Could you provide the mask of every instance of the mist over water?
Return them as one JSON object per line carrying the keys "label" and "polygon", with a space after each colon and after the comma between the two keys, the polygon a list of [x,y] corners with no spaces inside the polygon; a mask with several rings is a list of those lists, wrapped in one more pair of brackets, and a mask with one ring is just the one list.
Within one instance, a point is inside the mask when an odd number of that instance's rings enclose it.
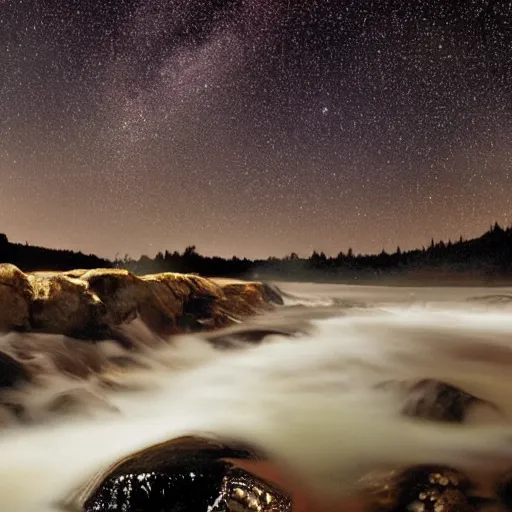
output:
{"label": "mist over water", "polygon": [[[469,471],[506,469],[512,459],[512,397],[509,391],[512,384],[512,289],[367,287],[280,283],[287,306],[226,331],[233,339],[241,329],[268,329],[261,344],[236,342],[232,347],[215,343],[223,333],[179,336],[164,343],[137,320],[123,328],[125,335],[142,347],[138,353],[124,354],[139,365],[111,378],[118,384],[108,390],[95,379],[75,380],[59,374],[36,388],[15,392],[12,398],[25,404],[32,420],[23,426],[10,419],[0,438],[0,509],[12,512],[35,512],[58,511],[58,502],[119,459],[146,447],[184,435],[192,434],[242,442],[258,448],[289,467],[321,491],[343,493],[366,471],[386,467],[428,463],[447,464]],[[483,401],[474,405],[464,424],[447,424],[408,418],[402,414],[414,384],[429,378],[455,386]],[[67,417],[50,414],[45,405],[60,392],[82,388],[99,399]],[[113,341],[99,344],[105,355],[124,353]],[[2,341],[18,336],[26,334],[10,333]]]}

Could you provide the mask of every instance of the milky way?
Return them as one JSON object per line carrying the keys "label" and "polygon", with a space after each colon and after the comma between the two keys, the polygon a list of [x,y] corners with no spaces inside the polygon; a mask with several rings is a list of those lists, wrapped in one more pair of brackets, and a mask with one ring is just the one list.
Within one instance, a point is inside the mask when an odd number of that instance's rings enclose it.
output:
{"label": "milky way", "polygon": [[314,248],[333,255],[352,246],[357,253],[426,245],[430,240],[477,236],[496,220],[507,225],[512,221],[512,3],[508,0],[309,0],[58,0],[4,0],[0,2],[0,92],[0,228],[14,241],[94,252],[102,256],[154,254],[159,250],[180,250],[192,243],[204,254],[259,257],[297,252],[307,256]]}

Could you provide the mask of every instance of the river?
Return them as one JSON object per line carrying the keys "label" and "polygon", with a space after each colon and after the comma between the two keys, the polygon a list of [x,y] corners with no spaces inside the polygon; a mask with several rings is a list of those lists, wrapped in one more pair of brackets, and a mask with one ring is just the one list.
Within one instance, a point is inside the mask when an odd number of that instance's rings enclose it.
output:
{"label": "river", "polygon": [[[185,435],[203,435],[257,447],[289,467],[318,490],[325,493],[349,490],[354,480],[375,468],[422,464],[446,464],[470,472],[504,470],[512,459],[512,371],[512,288],[414,288],[278,283],[287,306],[250,320],[224,334],[179,336],[165,346],[133,356],[141,365],[118,377],[119,388],[100,389],[95,382],[55,379],[43,389],[25,390],[33,404],[35,422],[4,429],[0,438],[0,509],[11,512],[55,512],[75,489],[119,459],[147,447]],[[444,382],[478,398],[466,412],[461,424],[413,420],[401,412],[416,399],[410,389],[427,379]],[[68,417],[37,416],[38,404],[66,389],[84,388],[99,395],[98,405]],[[125,327],[125,335],[137,338],[148,334],[137,321]],[[268,333],[259,343],[243,341],[243,332]],[[105,508],[101,510],[133,510],[129,508]]]}

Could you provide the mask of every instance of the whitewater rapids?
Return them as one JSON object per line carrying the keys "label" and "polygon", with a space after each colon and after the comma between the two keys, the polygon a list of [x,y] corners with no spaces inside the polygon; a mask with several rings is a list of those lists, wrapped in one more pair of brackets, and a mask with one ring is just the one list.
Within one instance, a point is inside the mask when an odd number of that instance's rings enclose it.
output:
{"label": "whitewater rapids", "polygon": [[[33,413],[31,424],[6,427],[0,437],[0,510],[15,512],[55,512],[66,496],[117,460],[146,447],[183,435],[196,434],[235,440],[260,448],[323,493],[348,493],[357,480],[369,470],[419,464],[444,464],[472,472],[504,470],[512,466],[512,289],[366,287],[280,283],[288,306],[249,321],[247,326],[278,333],[266,336],[261,344],[242,343],[219,348],[207,334],[176,337],[159,349],[149,349],[134,356],[141,366],[119,377],[122,390],[102,391],[102,405],[67,419],[45,415],[41,404],[66,389],[94,389],[94,383],[57,376],[42,388],[26,389],[19,397]],[[409,418],[402,413],[412,385],[426,379],[443,381],[479,398],[464,424],[448,424]],[[137,320],[123,329],[126,336],[139,340],[153,335]],[[106,342],[104,350],[121,350]]]}

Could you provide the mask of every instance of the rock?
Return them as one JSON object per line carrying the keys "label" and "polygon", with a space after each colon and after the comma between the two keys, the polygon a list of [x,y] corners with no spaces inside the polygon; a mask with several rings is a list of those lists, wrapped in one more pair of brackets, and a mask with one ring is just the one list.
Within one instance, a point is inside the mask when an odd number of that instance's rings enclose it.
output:
{"label": "rock", "polygon": [[258,310],[264,311],[274,308],[267,297],[267,291],[265,287],[262,283],[252,282],[242,282],[244,281],[234,282],[231,281],[221,286],[224,297],[218,304],[219,308],[225,312],[230,317],[239,318],[251,315]]}
{"label": "rock", "polygon": [[95,294],[90,292],[88,283],[80,279],[65,276],[60,274],[36,273],[28,275],[33,292],[30,308],[30,318],[31,330],[35,332],[60,333],[77,338],[95,340],[103,339],[109,335],[109,320],[106,307]]}
{"label": "rock", "polygon": [[405,415],[436,421],[441,421],[455,423],[463,423],[470,407],[475,404],[483,403],[483,401],[474,396],[467,393],[460,389],[442,382],[434,380],[423,380],[414,385],[409,391],[403,411]]}
{"label": "rock", "polygon": [[5,352],[0,352],[0,388],[10,388],[30,381],[31,379],[30,373],[20,361]]}
{"label": "rock", "polygon": [[[143,276],[142,279],[152,292],[153,298],[151,302],[144,305],[141,312],[142,319],[149,325],[154,325],[156,331],[165,335],[174,332],[189,331],[188,325],[196,325],[199,318],[189,318],[192,313],[194,297],[212,298],[216,299],[223,292],[212,283],[211,288],[203,282],[208,280],[189,275],[170,273]],[[202,328],[199,323],[196,328]]]}
{"label": "rock", "polygon": [[96,341],[118,337],[118,327],[139,317],[157,335],[164,336],[197,330],[209,330],[227,326],[259,311],[271,309],[275,304],[282,303],[278,291],[267,284],[229,280],[214,280],[191,274],[164,273],[138,277],[126,270],[112,269],[75,270],[64,272],[34,272],[26,275],[14,265],[5,264],[0,266],[0,329],[62,334],[75,338]]}
{"label": "rock", "polygon": [[206,279],[195,276],[167,273],[138,277],[124,270],[96,269],[82,275],[81,279],[87,282],[90,290],[107,306],[109,325],[118,325],[131,321],[138,315],[152,330],[161,335],[166,335],[186,331],[179,319],[193,316],[195,321],[209,315],[209,311],[202,306],[202,311],[198,311],[198,305],[221,299],[223,295],[221,288]]}
{"label": "rock", "polygon": [[271,304],[280,305],[284,305],[283,294],[281,290],[276,286],[270,283],[262,283],[262,288],[264,297],[267,302]]}
{"label": "rock", "polygon": [[23,272],[13,265],[9,264],[0,264],[0,331],[17,330],[25,330],[29,328],[29,311],[32,293],[30,284],[28,278]]}
{"label": "rock", "polygon": [[503,505],[505,510],[512,510],[512,475],[509,471],[504,477],[502,477],[495,487],[495,491],[501,505]]}
{"label": "rock", "polygon": [[[77,489],[62,503],[66,509],[91,511],[107,509],[110,505],[121,510],[164,510],[173,509],[186,510],[218,509],[235,511],[244,509],[265,512],[277,511],[288,512],[291,508],[291,501],[289,496],[272,485],[224,460],[233,459],[253,460],[258,457],[253,451],[241,446],[222,444],[213,440],[190,437],[182,437],[145,449],[118,461],[94,476]],[[130,494],[119,491],[128,486],[133,490]]]}
{"label": "rock", "polygon": [[267,336],[272,336],[291,337],[294,333],[291,332],[284,329],[270,328],[255,326],[242,326],[229,329],[225,329],[220,333],[213,333],[205,338],[217,348],[230,348],[230,349],[251,344],[257,344],[262,343]]}
{"label": "rock", "polygon": [[400,472],[391,472],[383,476],[367,475],[364,487],[370,497],[371,505],[368,510],[375,512],[396,512],[401,511],[422,512],[476,512],[475,501],[470,494],[473,484],[466,475],[452,468],[437,466],[415,466]]}
{"label": "rock", "polygon": [[108,269],[95,269],[87,272],[81,276],[81,280],[87,283],[90,291],[94,293],[105,305],[107,309],[108,321],[109,325],[118,325],[133,320],[137,315],[138,306],[152,300],[150,288],[141,280],[126,270]]}
{"label": "rock", "polygon": [[[85,271],[24,273],[13,265],[0,265],[0,327],[9,332],[0,337],[0,405],[13,421],[30,422],[32,407],[23,393],[26,386],[43,387],[52,380],[95,382],[99,385],[125,387],[140,384],[122,380],[122,375],[147,366],[147,350],[165,343],[167,336],[197,330],[205,331],[236,324],[244,317],[272,307],[279,299],[262,284],[238,281],[218,282],[194,275],[167,273],[138,277],[125,270],[113,269],[98,269]],[[48,404],[44,414],[74,412],[84,405],[83,395],[63,392],[56,401]],[[234,341],[230,339],[210,340],[216,346],[259,342],[268,335],[282,332],[257,328],[237,334]]]}

